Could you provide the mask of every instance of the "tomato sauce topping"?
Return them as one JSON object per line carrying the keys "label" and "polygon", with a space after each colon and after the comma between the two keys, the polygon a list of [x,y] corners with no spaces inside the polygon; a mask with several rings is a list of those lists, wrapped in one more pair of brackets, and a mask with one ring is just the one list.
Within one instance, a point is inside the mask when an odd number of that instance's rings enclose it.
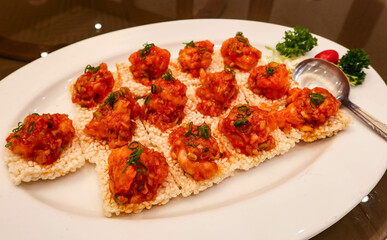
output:
{"label": "tomato sauce topping", "polygon": [[261,151],[266,151],[275,147],[275,139],[269,134],[278,127],[273,116],[255,106],[243,105],[238,106],[234,107],[226,118],[220,120],[218,127],[219,131],[227,137],[233,146],[235,148],[240,149],[242,153],[249,156],[256,155]]}
{"label": "tomato sauce topping", "polygon": [[167,73],[163,75],[163,77],[158,79],[152,84],[151,89],[152,93],[146,97],[141,113],[141,118],[148,121],[153,125],[154,125],[162,131],[164,131],[180,123],[185,116],[184,112],[184,108],[187,101],[186,93],[187,87],[177,79],[172,76],[172,72],[168,69]]}
{"label": "tomato sauce topping", "polygon": [[249,71],[256,66],[258,62],[261,57],[261,51],[258,50],[250,45],[249,40],[242,35],[244,33],[238,32],[235,37],[227,39],[222,45],[221,49],[221,53],[224,59],[224,64],[232,67],[236,67],[244,71]]}
{"label": "tomato sauce topping", "polygon": [[151,201],[155,199],[159,186],[164,182],[168,175],[169,167],[164,156],[160,153],[143,146],[137,142],[133,142],[128,145],[113,150],[109,156],[108,160],[109,182],[109,187],[114,197],[114,200],[119,204],[140,203],[146,201]]}
{"label": "tomato sauce topping", "polygon": [[202,70],[201,76],[201,80],[202,86],[196,90],[196,96],[203,100],[197,106],[197,110],[201,113],[205,115],[214,116],[218,116],[231,105],[231,102],[236,98],[239,91],[238,89],[234,70],[230,67],[225,67],[225,70],[221,72],[209,73],[205,74]]}
{"label": "tomato sauce topping", "polygon": [[108,69],[106,63],[102,63],[96,67],[92,67],[89,65],[85,68],[85,72],[77,79],[73,87],[72,98],[72,102],[78,104],[83,107],[91,108],[101,103],[110,91],[111,92],[114,85],[114,79],[112,73]]}
{"label": "tomato sauce topping", "polygon": [[154,45],[153,43],[149,44],[143,44],[144,48],[130,55],[129,60],[131,64],[130,69],[135,79],[144,85],[149,86],[151,85],[153,80],[162,76],[166,71],[168,67],[170,60],[170,53],[167,49],[162,49]]}
{"label": "tomato sauce topping", "polygon": [[323,88],[316,87],[312,89],[306,88],[302,89],[298,88],[294,88],[289,91],[287,101],[287,107],[275,114],[278,124],[281,129],[289,129],[293,127],[307,131],[311,131],[315,128],[323,124],[329,116],[335,115],[338,111],[341,104],[329,91]]}
{"label": "tomato sauce topping", "polygon": [[122,87],[119,91],[111,92],[105,100],[103,105],[100,106],[93,114],[93,118],[85,127],[84,132],[88,135],[100,140],[107,140],[109,143],[109,147],[116,148],[128,144],[131,140],[137,124],[131,120],[139,117],[141,109],[139,105],[135,100],[127,87]]}
{"label": "tomato sauce topping", "polygon": [[189,174],[197,181],[208,179],[214,176],[218,171],[218,167],[214,160],[221,158],[224,154],[220,152],[218,144],[214,137],[212,137],[210,129],[208,125],[194,126],[192,122],[189,125],[188,129],[182,126],[174,130],[169,137],[169,142],[172,146],[171,153],[172,158],[177,160],[185,172]]}
{"label": "tomato sauce topping", "polygon": [[26,117],[23,122],[19,122],[18,127],[12,130],[13,133],[10,134],[6,140],[7,142],[6,146],[14,153],[20,155],[28,160],[34,161],[42,165],[50,164],[56,161],[65,147],[71,143],[75,135],[75,130],[72,124],[72,120],[69,119],[67,114],[45,114],[41,115],[33,114]]}
{"label": "tomato sauce topping", "polygon": [[280,98],[285,95],[288,91],[290,86],[289,75],[285,64],[280,64],[272,62],[264,66],[258,66],[252,70],[248,79],[248,86],[255,94],[264,96],[271,99],[276,99]]}
{"label": "tomato sauce topping", "polygon": [[199,77],[200,69],[205,69],[211,64],[212,60],[212,56],[214,44],[207,40],[204,41],[192,42],[187,43],[185,48],[180,50],[178,60],[181,66],[183,71],[189,71],[193,77]]}

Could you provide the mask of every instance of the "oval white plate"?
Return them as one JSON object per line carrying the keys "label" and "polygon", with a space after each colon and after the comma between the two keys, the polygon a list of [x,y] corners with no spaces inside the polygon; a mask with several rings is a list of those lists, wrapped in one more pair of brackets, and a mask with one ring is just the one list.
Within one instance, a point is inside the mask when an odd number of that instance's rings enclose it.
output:
{"label": "oval white plate", "polygon": [[[195,196],[173,199],[167,205],[155,207],[142,213],[110,218],[103,217],[99,188],[93,165],[89,164],[75,173],[52,181],[25,183],[15,187],[10,182],[5,164],[0,166],[0,232],[4,239],[114,239],[122,238],[145,239],[200,239],[205,238],[222,239],[302,239],[310,237],[330,226],[354,207],[376,184],[386,170],[387,162],[386,142],[355,119],[349,129],[332,138],[308,144],[302,142],[285,155],[272,159],[247,172],[237,172],[235,176]],[[276,25],[249,21],[231,20],[187,20],[148,25],[114,32],[82,41],[61,49],[31,63],[13,73],[0,82],[1,120],[0,138],[3,143],[10,130],[29,113],[60,112],[74,117],[74,108],[68,88],[68,81],[80,75],[87,64],[96,65],[103,61],[108,63],[110,69],[114,70],[116,61],[125,61],[131,53],[141,48],[145,42],[154,43],[160,47],[169,49],[174,59],[185,42],[207,39],[215,43],[218,49],[224,40],[241,30],[252,44],[266,55],[270,53],[264,46],[275,47],[289,28]],[[351,90],[351,99],[383,122],[387,122],[387,108],[380,103],[387,103],[387,91],[385,83],[374,70],[369,69],[365,83]],[[321,50],[336,49],[342,56],[346,51],[345,47],[318,36],[318,45],[307,56],[313,56]],[[5,148],[0,147],[1,157]]]}

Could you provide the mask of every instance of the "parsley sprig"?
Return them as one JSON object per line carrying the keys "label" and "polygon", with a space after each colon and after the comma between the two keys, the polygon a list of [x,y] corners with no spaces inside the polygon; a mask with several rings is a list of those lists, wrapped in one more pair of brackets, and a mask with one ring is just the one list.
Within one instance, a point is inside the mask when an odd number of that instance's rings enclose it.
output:
{"label": "parsley sprig", "polygon": [[276,45],[276,49],[280,52],[280,54],[285,56],[288,57],[293,57],[301,55],[305,55],[305,53],[309,52],[313,47],[317,45],[317,38],[313,37],[309,30],[305,28],[300,26],[296,26],[293,31],[290,30],[285,32],[285,34],[284,41],[279,43]]}

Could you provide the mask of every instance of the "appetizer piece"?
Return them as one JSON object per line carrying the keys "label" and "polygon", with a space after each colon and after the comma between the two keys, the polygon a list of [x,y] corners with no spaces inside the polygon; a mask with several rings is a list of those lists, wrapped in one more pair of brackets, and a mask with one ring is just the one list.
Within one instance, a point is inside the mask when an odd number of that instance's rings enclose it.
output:
{"label": "appetizer piece", "polygon": [[214,44],[207,40],[203,41],[194,42],[192,41],[186,44],[185,48],[180,50],[178,60],[180,64],[183,71],[189,71],[193,77],[199,77],[200,68],[205,70],[212,62],[212,56]]}
{"label": "appetizer piece", "polygon": [[[14,183],[19,184],[22,180],[27,182],[41,179],[54,178],[68,173],[83,165],[84,162],[79,145],[78,140],[75,136],[75,130],[71,121],[66,114],[45,114],[41,115],[35,114],[31,114],[26,117],[23,122],[19,122],[17,128],[13,129],[11,134],[6,138],[7,144],[5,145],[11,152],[5,159],[10,171],[11,177]],[[71,155],[73,151],[75,155]]]}
{"label": "appetizer piece", "polygon": [[100,105],[98,109],[93,114],[92,120],[85,126],[84,131],[87,135],[91,136],[99,140],[108,140],[110,148],[116,148],[125,145],[132,140],[132,137],[136,127],[136,123],[132,120],[139,117],[141,108],[137,102],[136,102],[128,88],[122,86],[119,91],[111,92],[108,97],[104,100],[104,104]]}
{"label": "appetizer piece", "polygon": [[221,133],[226,136],[234,148],[239,149],[244,154],[248,156],[258,155],[260,151],[266,151],[270,150],[276,146],[274,138],[270,135],[277,127],[275,120],[273,116],[255,106],[244,105],[240,105],[231,109],[229,114],[226,118],[219,120],[218,128]]}
{"label": "appetizer piece", "polygon": [[114,79],[112,73],[108,69],[106,63],[101,63],[99,66],[95,67],[88,65],[86,67],[83,74],[77,79],[75,83],[72,87],[72,102],[77,104],[82,107],[91,108],[103,102],[103,100],[107,95],[108,93],[112,91],[114,84]]}
{"label": "appetizer piece", "polygon": [[235,76],[235,71],[229,66],[225,66],[224,71],[212,73],[208,73],[206,74],[203,69],[201,72],[201,80],[202,86],[196,89],[196,96],[202,100],[197,106],[197,110],[204,115],[213,116],[218,116],[224,111],[231,105],[232,101],[236,99],[239,92],[236,81]]}
{"label": "appetizer piece", "polygon": [[113,149],[107,158],[98,159],[96,168],[101,186],[103,200],[103,204],[105,215],[109,217],[114,213],[117,215],[123,212],[129,213],[134,212],[139,212],[146,208],[167,203],[172,198],[177,196],[180,192],[169,171],[169,167],[164,156],[160,153],[143,145],[139,141],[134,141],[129,144],[120,148]]}
{"label": "appetizer piece", "polygon": [[173,77],[171,70],[168,69],[167,73],[163,75],[163,77],[156,80],[151,86],[151,93],[146,97],[143,107],[142,105],[141,118],[147,121],[151,124],[155,126],[163,132],[170,128],[176,126],[174,125],[180,124],[185,115],[184,110],[187,100],[186,93],[187,87],[178,80]]}
{"label": "appetizer piece", "polygon": [[324,124],[327,118],[336,115],[341,104],[333,95],[323,88],[316,87],[312,89],[306,88],[302,89],[298,88],[294,88],[289,91],[286,108],[276,113],[275,114],[278,126],[282,129],[288,130],[293,127],[305,131],[313,131],[313,129]]}
{"label": "appetizer piece", "polygon": [[192,121],[190,122],[188,130],[184,127],[180,127],[174,130],[169,136],[169,143],[172,145],[171,154],[172,159],[177,160],[184,171],[193,177],[197,181],[208,179],[214,176],[218,172],[218,167],[214,160],[221,158],[222,154],[219,149],[218,143],[212,135],[211,137],[211,131],[209,125],[194,126]]}
{"label": "appetizer piece", "polygon": [[245,37],[244,37],[242,32],[238,32],[234,38],[230,38],[223,42],[221,49],[221,53],[224,59],[224,65],[230,65],[231,67],[235,67],[241,70],[245,71],[249,71],[256,66],[258,62],[261,57],[261,51],[258,50],[250,45],[249,40]]}
{"label": "appetizer piece", "polygon": [[149,86],[151,85],[153,80],[162,76],[166,71],[168,67],[170,59],[170,53],[168,50],[159,48],[152,43],[144,43],[144,48],[130,55],[129,60],[131,64],[130,69],[135,79],[144,85]]}
{"label": "appetizer piece", "polygon": [[168,175],[168,164],[167,164],[164,156],[160,153],[143,146],[138,142],[135,141],[126,146],[113,150],[110,155],[108,160],[109,170],[109,185],[115,200],[118,204],[135,203],[140,203],[144,201],[149,201],[154,200],[159,187],[165,180]]}
{"label": "appetizer piece", "polygon": [[280,64],[273,62],[266,65],[257,67],[252,70],[248,79],[248,88],[250,88],[252,92],[258,95],[262,95],[270,99],[278,99],[284,96],[288,92],[290,85],[289,76],[288,71],[285,64]]}

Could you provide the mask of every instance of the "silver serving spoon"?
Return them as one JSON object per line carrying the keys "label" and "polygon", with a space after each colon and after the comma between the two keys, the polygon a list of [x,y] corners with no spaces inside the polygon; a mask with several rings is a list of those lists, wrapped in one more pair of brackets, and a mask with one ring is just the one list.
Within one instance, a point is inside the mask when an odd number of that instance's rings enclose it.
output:
{"label": "silver serving spoon", "polygon": [[299,63],[293,71],[293,79],[298,82],[301,87],[309,87],[307,88],[321,87],[326,89],[332,93],[339,101],[349,109],[373,130],[386,140],[387,140],[387,125],[377,120],[363,110],[358,106],[350,101],[349,98],[350,86],[349,81],[345,74],[335,65],[327,61],[316,58],[310,58],[312,59],[307,59]]}

